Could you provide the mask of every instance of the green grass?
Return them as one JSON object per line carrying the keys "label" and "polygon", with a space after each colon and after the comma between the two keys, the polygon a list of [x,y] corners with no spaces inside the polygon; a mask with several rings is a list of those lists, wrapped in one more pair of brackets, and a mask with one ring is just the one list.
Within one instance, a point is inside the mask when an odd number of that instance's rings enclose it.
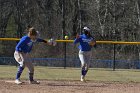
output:
{"label": "green grass", "polygon": [[[91,81],[100,82],[127,82],[125,83],[134,82],[140,82],[140,70],[128,69],[117,69],[116,71],[112,71],[112,69],[107,69],[97,68],[93,69],[91,68],[88,73],[86,79]],[[69,68],[65,69],[61,68],[51,68],[43,66],[41,67],[42,66],[38,66],[36,67],[35,68],[35,78],[38,79],[56,80],[79,80],[80,78],[80,68]],[[13,79],[15,78],[15,74],[17,70],[17,67],[13,66],[0,66],[0,79]],[[23,73],[21,77],[23,78],[21,79],[28,79],[28,72],[27,68],[26,68]]]}

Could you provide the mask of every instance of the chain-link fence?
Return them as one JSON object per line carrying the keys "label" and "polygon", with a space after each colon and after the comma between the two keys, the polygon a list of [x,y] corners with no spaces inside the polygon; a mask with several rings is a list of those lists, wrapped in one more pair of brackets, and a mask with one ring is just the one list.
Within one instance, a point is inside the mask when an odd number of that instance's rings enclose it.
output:
{"label": "chain-link fence", "polygon": [[[139,58],[140,60],[139,53],[139,45],[130,45],[114,44],[116,45],[110,44],[98,44],[97,42],[97,47],[92,49],[92,55],[90,67],[95,68],[124,68],[131,69],[129,68],[138,69],[140,68],[140,63]],[[59,67],[80,67],[80,61],[78,55],[79,50],[77,49],[78,45],[75,45],[72,43],[59,42],[58,41],[57,46],[48,46],[47,44],[41,43],[36,43],[33,48],[33,51],[30,53],[32,61],[33,61],[34,65],[40,66]],[[3,45],[2,47],[1,45],[0,60],[0,65],[17,65],[13,57],[13,55],[17,41],[1,41]]]}
{"label": "chain-link fence", "polygon": [[[115,65],[115,68],[129,69],[131,68],[135,69],[139,69],[140,68],[139,53],[139,46],[137,45],[129,45],[115,44],[115,48],[113,44],[97,44],[97,47],[92,49],[92,55],[90,67],[95,68],[113,68]],[[78,55],[78,51],[79,51],[77,47],[79,45],[75,45],[72,43],[68,43],[61,42],[57,43],[57,46],[48,46],[45,44],[35,44],[35,45],[32,52],[30,54],[34,65],[40,66],[59,67],[80,67],[81,64]],[[0,57],[0,65],[17,65],[13,57],[14,49],[14,45],[10,45],[11,47],[11,49],[8,49],[7,53],[4,55]],[[4,46],[8,46],[9,44],[5,42],[10,42],[8,41],[2,41],[7,45]],[[11,55],[9,57],[9,54],[12,50],[13,51]],[[16,43],[15,41],[10,41],[11,42]],[[64,45],[65,43],[66,45],[66,46]],[[5,50],[6,52],[6,47]],[[8,52],[9,50],[10,52]],[[134,50],[136,51],[133,51]]]}
{"label": "chain-link fence", "polygon": [[[65,64],[64,58],[32,58],[32,61],[35,66],[40,66],[55,67],[62,67],[66,68],[65,67],[64,63]],[[134,69],[140,69],[140,63],[139,61],[131,60],[132,61],[124,60],[117,60],[115,61],[116,63],[116,68],[127,69],[133,68]],[[95,59],[91,59],[91,63],[90,67],[93,68],[113,68],[113,63],[114,61],[112,60],[105,60]],[[0,65],[13,65],[18,66],[18,64],[13,57],[0,57]],[[73,58],[67,58],[66,61],[67,59],[66,63],[66,67],[80,67],[80,61],[77,57],[77,59]]]}

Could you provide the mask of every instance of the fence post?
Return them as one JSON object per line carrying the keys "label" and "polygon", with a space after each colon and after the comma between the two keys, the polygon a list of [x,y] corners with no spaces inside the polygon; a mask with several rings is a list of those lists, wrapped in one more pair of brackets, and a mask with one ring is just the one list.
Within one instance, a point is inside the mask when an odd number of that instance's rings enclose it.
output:
{"label": "fence post", "polygon": [[113,50],[114,48],[113,55],[113,71],[115,71],[116,65],[116,50],[115,52],[116,48],[116,44],[113,44]]}
{"label": "fence post", "polygon": [[[63,41],[65,38],[66,33],[65,30],[65,0],[62,0],[62,19],[63,17],[62,24],[62,32],[63,36],[62,34],[63,37]],[[64,70],[66,67],[66,42],[64,42]]]}
{"label": "fence post", "polygon": [[65,41],[64,43],[64,69],[66,69],[66,60],[67,54],[66,56],[67,48],[66,50],[67,45]]}

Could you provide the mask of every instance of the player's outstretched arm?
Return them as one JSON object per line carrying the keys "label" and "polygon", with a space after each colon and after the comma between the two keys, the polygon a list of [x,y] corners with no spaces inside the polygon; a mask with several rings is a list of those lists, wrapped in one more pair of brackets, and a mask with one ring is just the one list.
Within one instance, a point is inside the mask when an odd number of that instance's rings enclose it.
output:
{"label": "player's outstretched arm", "polygon": [[80,35],[78,34],[76,34],[76,39],[75,37],[74,44],[75,44],[79,43],[80,37]]}
{"label": "player's outstretched arm", "polygon": [[56,44],[56,40],[52,39],[52,38],[48,40],[46,40],[38,38],[37,41],[38,42],[43,42],[48,44],[49,45],[56,46],[57,42]]}
{"label": "player's outstretched arm", "polygon": [[38,42],[42,42],[47,43],[47,41],[43,39],[38,38],[37,41]]}
{"label": "player's outstretched arm", "polygon": [[47,41],[48,45],[56,46],[56,44],[57,44],[55,39],[52,38]]}

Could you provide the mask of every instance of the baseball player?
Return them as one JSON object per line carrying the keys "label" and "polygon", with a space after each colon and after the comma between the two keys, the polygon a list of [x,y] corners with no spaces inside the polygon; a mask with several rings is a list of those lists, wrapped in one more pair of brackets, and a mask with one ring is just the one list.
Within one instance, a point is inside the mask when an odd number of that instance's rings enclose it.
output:
{"label": "baseball player", "polygon": [[15,59],[19,64],[18,71],[17,71],[15,83],[18,84],[22,84],[21,80],[20,82],[20,77],[26,65],[27,69],[28,67],[29,73],[29,83],[32,84],[38,84],[41,82],[35,81],[33,77],[34,77],[34,67],[30,58],[29,54],[31,51],[34,43],[37,42],[42,42],[46,43],[50,45],[51,42],[48,42],[42,39],[38,38],[38,33],[35,29],[35,28],[32,27],[28,29],[28,34],[25,36],[23,36],[17,45],[15,49],[14,57]]}
{"label": "baseball player", "polygon": [[80,43],[79,47],[78,45],[79,51],[79,58],[81,62],[81,81],[84,82],[85,82],[85,77],[88,71],[88,70],[90,63],[90,59],[92,54],[91,50],[93,46],[96,46],[96,42],[94,38],[94,37],[91,36],[90,31],[91,31],[88,27],[84,27],[83,30],[83,34],[82,35],[78,35],[77,33],[76,38],[74,41],[74,44]]}

